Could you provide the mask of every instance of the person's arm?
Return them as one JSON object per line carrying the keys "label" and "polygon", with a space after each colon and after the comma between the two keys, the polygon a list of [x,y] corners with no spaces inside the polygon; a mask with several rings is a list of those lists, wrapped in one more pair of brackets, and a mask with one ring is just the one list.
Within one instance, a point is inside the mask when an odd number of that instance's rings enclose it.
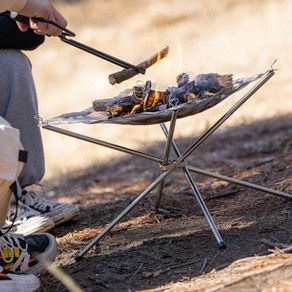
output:
{"label": "person's arm", "polygon": [[0,0],[0,12],[3,12],[7,10],[19,10],[23,9],[27,2],[27,0]]}
{"label": "person's arm", "polygon": [[[49,19],[57,23],[62,27],[66,27],[67,23],[65,19],[57,10],[52,4],[49,0],[0,0],[0,11],[7,10],[16,12],[22,15],[30,18],[30,27],[38,34],[46,34],[54,36],[58,36],[62,33],[61,29],[46,23],[33,21],[32,18],[35,17]],[[28,29],[27,25],[17,22],[18,26],[21,31],[25,31]]]}

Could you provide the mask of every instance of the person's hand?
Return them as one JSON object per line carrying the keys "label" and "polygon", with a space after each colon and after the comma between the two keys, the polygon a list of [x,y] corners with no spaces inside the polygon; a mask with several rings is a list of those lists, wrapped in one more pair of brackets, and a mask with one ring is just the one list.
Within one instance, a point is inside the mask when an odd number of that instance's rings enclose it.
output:
{"label": "person's hand", "polygon": [[[28,0],[24,8],[16,12],[22,15],[30,18],[30,27],[38,34],[57,36],[62,33],[61,29],[49,24],[41,22],[37,22],[32,20],[33,17],[38,17],[52,20],[58,24],[63,27],[67,27],[67,22],[63,16],[59,13],[49,0]],[[28,28],[28,26],[22,23],[18,22],[16,23],[21,31],[26,31]]]}

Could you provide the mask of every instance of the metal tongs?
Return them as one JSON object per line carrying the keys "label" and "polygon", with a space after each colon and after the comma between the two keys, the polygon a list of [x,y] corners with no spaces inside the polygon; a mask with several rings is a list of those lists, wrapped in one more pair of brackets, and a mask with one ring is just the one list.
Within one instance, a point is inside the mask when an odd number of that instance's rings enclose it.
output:
{"label": "metal tongs", "polygon": [[[61,26],[55,22],[49,19],[46,19],[37,17],[33,17],[32,20],[38,22],[42,22],[50,24],[55,26],[62,30],[62,32],[59,36],[60,40],[64,42],[80,49],[91,54],[107,61],[114,64],[126,69],[133,69],[137,71],[138,73],[145,74],[145,68],[139,67],[129,63],[125,61],[115,57],[93,48],[67,37],[74,37],[77,35],[76,34],[68,29]],[[10,17],[16,21],[21,22],[29,26],[29,18],[16,13],[15,12],[11,12]]]}

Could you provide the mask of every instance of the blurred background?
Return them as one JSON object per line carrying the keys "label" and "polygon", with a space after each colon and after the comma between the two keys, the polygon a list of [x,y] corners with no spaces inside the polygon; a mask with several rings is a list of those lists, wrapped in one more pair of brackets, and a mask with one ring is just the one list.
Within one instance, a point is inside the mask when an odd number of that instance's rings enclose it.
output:
{"label": "blurred background", "polygon": [[[148,69],[145,75],[139,75],[121,84],[112,86],[108,81],[108,75],[122,69],[116,66],[62,42],[57,38],[47,38],[45,44],[38,49],[28,53],[33,65],[33,70],[39,99],[40,117],[46,119],[65,113],[82,110],[91,106],[93,100],[113,97],[126,88],[131,88],[138,80],[158,82],[175,85],[176,76],[183,72],[192,72],[196,74],[213,72],[220,73],[233,73],[235,77],[244,77],[267,71],[276,59],[276,75],[223,125],[227,127],[264,120],[272,117],[292,114],[292,84],[291,80],[292,56],[292,39],[290,29],[292,10],[292,2],[288,0],[245,0],[241,1],[225,0],[83,0],[56,0],[52,1],[68,21],[68,28],[76,33],[76,40],[134,64],[140,63],[167,45],[170,49],[168,57]],[[83,168],[95,163],[108,163],[122,154],[42,129],[45,149],[47,168],[46,179],[51,179]],[[159,126],[92,125],[74,124],[63,128],[134,148],[138,148],[164,139]],[[182,137],[195,136],[219,119],[224,112],[242,96],[241,91],[213,108],[201,114],[179,120],[177,124],[176,138]]]}

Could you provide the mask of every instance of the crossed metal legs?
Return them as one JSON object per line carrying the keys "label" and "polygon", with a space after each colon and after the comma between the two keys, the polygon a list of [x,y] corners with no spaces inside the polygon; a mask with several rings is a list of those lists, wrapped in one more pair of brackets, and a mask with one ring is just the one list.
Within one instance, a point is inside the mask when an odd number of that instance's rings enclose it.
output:
{"label": "crossed metal legs", "polygon": [[[197,200],[212,231],[221,249],[226,247],[224,242],[217,228],[201,195],[191,175],[187,165],[185,164],[182,168],[182,169],[191,188],[193,193]],[[156,210],[159,210],[158,209],[160,202],[162,191],[163,190],[159,188],[157,194],[156,206]],[[180,158],[181,154],[172,138],[171,140],[171,144],[178,158]],[[169,133],[164,123],[160,125],[166,137],[169,138]]]}
{"label": "crossed metal legs", "polygon": [[[167,133],[167,140],[165,145],[164,156],[161,162],[161,172],[159,176],[127,207],[107,226],[81,251],[73,258],[77,261],[80,260],[93,246],[97,244],[100,239],[105,235],[119,222],[147,195],[156,187],[158,186],[158,194],[156,202],[156,207],[158,208],[160,202],[160,198],[163,188],[163,184],[166,177],[174,170],[182,167],[185,174],[190,185],[209,224],[211,229],[213,232],[218,243],[221,248],[225,247],[223,240],[207,208],[202,197],[197,188],[188,170],[184,165],[184,161],[179,161],[177,160],[173,163],[169,163],[169,154],[171,146],[178,150],[175,145],[173,141],[173,137],[177,116],[177,112],[175,109],[172,113],[169,134],[164,124],[162,125]],[[177,153],[180,159],[181,157],[177,151]]]}

